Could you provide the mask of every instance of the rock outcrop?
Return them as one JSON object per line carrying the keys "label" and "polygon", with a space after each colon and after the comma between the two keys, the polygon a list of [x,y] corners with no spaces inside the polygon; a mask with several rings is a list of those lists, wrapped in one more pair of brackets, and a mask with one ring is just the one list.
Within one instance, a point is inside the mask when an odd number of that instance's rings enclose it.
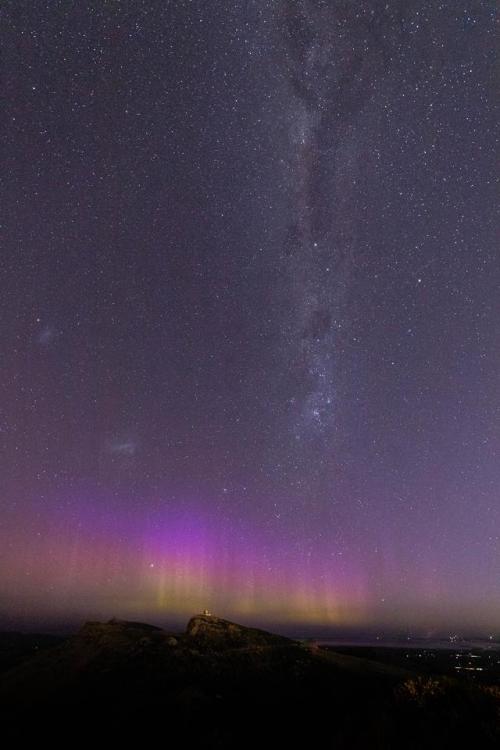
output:
{"label": "rock outcrop", "polygon": [[130,643],[145,637],[157,636],[165,632],[161,628],[144,623],[113,619],[107,622],[87,621],[80,629],[76,635],[76,638],[89,642],[100,643],[108,643],[112,642],[119,643]]}
{"label": "rock outcrop", "polygon": [[294,641],[282,636],[272,634],[263,630],[243,626],[212,615],[201,614],[193,617],[188,623],[186,631],[188,638],[206,647],[210,647],[214,649],[242,647],[253,648],[267,646],[286,646],[293,645]]}

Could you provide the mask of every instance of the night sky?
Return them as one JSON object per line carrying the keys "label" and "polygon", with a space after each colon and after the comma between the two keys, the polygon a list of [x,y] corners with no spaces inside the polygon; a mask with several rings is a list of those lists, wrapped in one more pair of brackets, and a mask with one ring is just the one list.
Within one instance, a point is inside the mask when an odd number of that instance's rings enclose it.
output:
{"label": "night sky", "polygon": [[116,616],[155,622],[181,621],[206,607],[224,618],[286,630],[494,633],[500,632],[500,288],[496,2],[484,0],[274,0],[4,1],[0,12],[2,52],[0,330],[0,625],[43,626]]}

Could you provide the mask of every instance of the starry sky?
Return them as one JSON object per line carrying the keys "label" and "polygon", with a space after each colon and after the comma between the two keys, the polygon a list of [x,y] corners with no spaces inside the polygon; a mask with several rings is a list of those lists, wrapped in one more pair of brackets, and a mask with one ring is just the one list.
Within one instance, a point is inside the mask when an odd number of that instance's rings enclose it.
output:
{"label": "starry sky", "polygon": [[179,621],[204,608],[248,624],[326,632],[500,633],[500,277],[498,187],[498,55],[496,3],[491,0],[217,0],[148,0],[103,2],[5,0],[0,11],[2,45],[0,339],[0,625],[46,626],[116,616],[156,622]]}

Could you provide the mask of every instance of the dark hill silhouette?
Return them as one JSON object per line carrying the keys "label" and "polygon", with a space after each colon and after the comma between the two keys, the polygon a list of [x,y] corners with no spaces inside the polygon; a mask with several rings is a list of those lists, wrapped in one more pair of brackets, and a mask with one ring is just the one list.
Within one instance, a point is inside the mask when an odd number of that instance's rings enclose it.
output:
{"label": "dark hill silhouette", "polygon": [[445,678],[428,679],[406,669],[310,646],[254,628],[248,628],[211,615],[197,615],[190,620],[184,633],[172,633],[147,624],[115,620],[106,623],[88,622],[74,636],[35,655],[0,675],[0,708],[4,739],[18,742],[24,739],[72,743],[76,735],[87,742],[150,741],[171,745],[174,741],[185,747],[236,748],[245,747],[280,747],[297,742],[309,747],[356,748],[453,748],[461,740],[477,747],[497,747],[499,739],[500,691]]}
{"label": "dark hill silhouette", "polygon": [[279,635],[275,635],[259,629],[246,627],[212,615],[195,615],[188,623],[186,631],[187,637],[201,645],[213,648],[224,648],[270,646],[285,646],[294,643],[290,639]]}

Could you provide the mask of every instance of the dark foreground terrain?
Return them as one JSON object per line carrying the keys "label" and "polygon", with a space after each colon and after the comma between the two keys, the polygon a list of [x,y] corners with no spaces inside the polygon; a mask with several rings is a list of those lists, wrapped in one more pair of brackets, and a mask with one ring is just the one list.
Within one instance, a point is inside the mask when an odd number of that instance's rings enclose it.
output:
{"label": "dark foreground terrain", "polygon": [[403,655],[347,652],[297,642],[210,616],[199,615],[191,619],[184,634],[173,634],[146,624],[126,622],[86,623],[76,635],[66,639],[5,634],[0,639],[0,716],[4,746],[11,747],[13,742],[50,740],[53,745],[71,747],[78,741],[100,746],[107,742],[153,743],[161,747],[244,748],[248,747],[363,748],[492,748],[500,748],[500,685],[493,679],[481,681],[466,674],[438,674],[426,664],[421,669],[416,657],[409,660]]}

